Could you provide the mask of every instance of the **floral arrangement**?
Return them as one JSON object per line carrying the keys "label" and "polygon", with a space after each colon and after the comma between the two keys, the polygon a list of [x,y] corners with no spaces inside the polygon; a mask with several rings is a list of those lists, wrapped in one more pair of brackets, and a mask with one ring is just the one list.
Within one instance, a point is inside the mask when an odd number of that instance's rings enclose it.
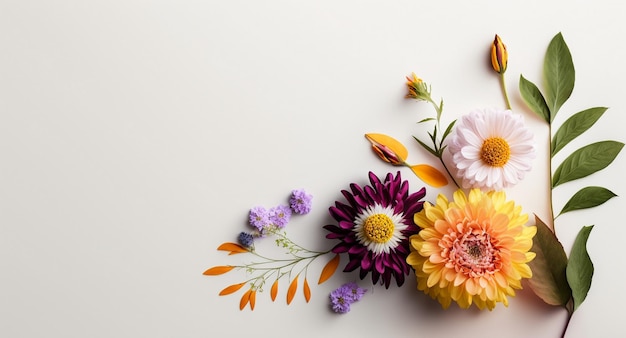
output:
{"label": "floral arrangement", "polygon": [[[214,266],[205,271],[204,276],[220,275],[233,270],[244,270],[246,276],[241,282],[228,286],[219,292],[220,296],[232,294],[244,289],[238,307],[254,310],[257,294],[269,287],[271,300],[276,301],[280,285],[287,285],[286,302],[290,304],[300,287],[307,303],[311,297],[309,268],[315,260],[324,259],[325,264],[316,279],[318,284],[328,281],[336,272],[342,257],[347,260],[343,272],[357,271],[362,282],[389,288],[392,282],[401,287],[408,278],[416,278],[417,288],[439,302],[445,310],[454,302],[461,308],[494,309],[499,302],[508,307],[508,299],[526,284],[547,304],[565,308],[569,314],[560,337],[565,336],[572,315],[584,301],[591,286],[594,268],[586,247],[593,225],[582,226],[568,255],[557,237],[555,223],[561,214],[597,207],[618,195],[601,186],[581,187],[557,214],[554,209],[553,193],[559,186],[596,173],[611,164],[623,147],[623,143],[611,140],[592,143],[573,151],[560,162],[554,156],[595,124],[606,111],[606,107],[594,107],[572,114],[559,125],[554,125],[555,117],[572,93],[575,80],[575,70],[569,49],[560,32],[549,43],[544,60],[542,89],[520,74],[519,93],[526,106],[512,109],[505,81],[508,59],[506,47],[497,34],[489,51],[492,68],[500,78],[505,107],[474,110],[443,126],[443,100],[433,100],[431,87],[414,73],[407,77],[407,99],[429,103],[434,110],[434,115],[418,120],[419,124],[433,124],[426,137],[413,137],[419,145],[438,160],[440,168],[427,164],[408,164],[408,149],[391,136],[377,133],[364,134],[375,154],[390,165],[409,168],[431,190],[454,184],[456,189],[450,197],[440,192],[434,201],[425,201],[426,187],[412,190],[399,169],[381,176],[369,171],[367,185],[349,184],[349,188],[340,191],[343,198],[328,208],[334,223],[324,225],[331,248],[325,251],[313,251],[296,244],[287,235],[285,228],[292,217],[310,213],[313,195],[303,189],[293,190],[286,203],[269,208],[255,206],[249,210],[249,231],[240,232],[237,242],[226,242],[217,249],[231,254],[249,254],[254,258],[250,264]],[[507,199],[506,190],[522,181],[536,159],[537,141],[523,119],[525,113],[534,113],[547,124],[549,139],[540,141],[550,147],[548,163],[550,219],[531,218],[515,201]],[[348,313],[351,305],[362,299],[367,290],[354,281],[337,287],[329,296],[329,308],[336,313]],[[274,259],[255,250],[255,242],[272,237],[277,246],[285,250],[284,256]]]}

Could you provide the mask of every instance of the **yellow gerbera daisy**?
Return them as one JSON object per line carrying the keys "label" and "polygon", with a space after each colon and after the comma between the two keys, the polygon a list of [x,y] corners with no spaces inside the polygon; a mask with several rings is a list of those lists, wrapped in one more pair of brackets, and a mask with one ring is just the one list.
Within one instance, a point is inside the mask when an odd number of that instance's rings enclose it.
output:
{"label": "yellow gerbera daisy", "polygon": [[536,233],[536,226],[525,226],[529,215],[521,213],[521,208],[512,201],[507,201],[504,191],[483,193],[480,189],[472,189],[467,196],[462,190],[455,191],[452,203],[443,195],[439,194],[435,206],[425,201],[423,210],[414,216],[414,222],[423,229],[417,234],[410,237],[411,252],[407,258],[407,263],[413,267],[417,278],[418,288],[441,303],[444,309],[449,307],[453,299],[462,308],[468,308],[473,304],[482,309],[493,309],[498,301],[508,306],[507,296],[515,296],[515,289],[522,289],[521,278],[531,278],[532,273],[527,263],[535,257],[535,253],[529,251],[532,246],[532,239]]}

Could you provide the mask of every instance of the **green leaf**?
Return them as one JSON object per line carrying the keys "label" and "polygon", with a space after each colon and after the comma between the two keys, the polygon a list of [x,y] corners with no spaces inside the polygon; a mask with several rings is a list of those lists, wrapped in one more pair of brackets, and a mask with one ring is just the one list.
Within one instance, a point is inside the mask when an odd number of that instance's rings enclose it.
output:
{"label": "green leaf", "polygon": [[451,132],[452,131],[454,126],[456,122],[456,120],[454,120],[448,125],[442,137],[442,142],[441,140],[440,147],[443,143],[443,142],[446,138]]}
{"label": "green leaf", "polygon": [[606,188],[594,186],[590,187],[586,187],[582,189],[575,193],[565,205],[559,214],[563,214],[567,212],[577,210],[590,208],[598,206],[604,203],[610,199],[618,196]]}
{"label": "green leaf", "polygon": [[528,263],[532,271],[533,275],[529,282],[531,288],[546,304],[565,306],[571,297],[571,290],[567,281],[566,273],[567,263],[567,257],[562,245],[545,223],[535,216],[536,221],[537,233],[533,240],[533,245],[531,251],[537,255],[532,261]]}
{"label": "green leaf", "polygon": [[624,146],[623,143],[615,141],[601,141],[583,147],[575,151],[563,161],[554,173],[552,183],[552,188],[564,183],[587,176],[605,168],[614,160]]}
{"label": "green leaf", "polygon": [[567,279],[572,290],[572,294],[574,303],[574,311],[580,306],[585,299],[591,286],[593,274],[594,274],[594,267],[586,248],[586,244],[593,225],[583,227],[578,234],[571,249],[570,256],[566,271]]}
{"label": "green leaf", "polygon": [[519,87],[521,96],[528,107],[542,119],[549,123],[551,122],[550,115],[550,111],[544,98],[542,94],[535,84],[526,79],[521,75],[520,76]]}
{"label": "green leaf", "polygon": [[414,135],[414,139],[425,149],[433,155],[436,156],[438,156],[437,152],[429,146],[420,140],[416,137]]}
{"label": "green leaf", "polygon": [[545,92],[546,96],[546,101],[550,110],[550,116],[552,121],[560,108],[570,96],[574,88],[575,76],[575,71],[570,51],[563,38],[562,34],[558,33],[549,44],[544,61],[544,67],[543,71],[546,84]]}
{"label": "green leaf", "polygon": [[599,119],[608,108],[604,107],[595,107],[580,112],[572,116],[563,123],[552,139],[551,146],[552,151],[551,155],[552,157],[567,144],[587,130]]}
{"label": "green leaf", "polygon": [[419,121],[416,123],[422,123],[430,121],[435,121],[435,118],[429,117],[431,118],[426,118]]}

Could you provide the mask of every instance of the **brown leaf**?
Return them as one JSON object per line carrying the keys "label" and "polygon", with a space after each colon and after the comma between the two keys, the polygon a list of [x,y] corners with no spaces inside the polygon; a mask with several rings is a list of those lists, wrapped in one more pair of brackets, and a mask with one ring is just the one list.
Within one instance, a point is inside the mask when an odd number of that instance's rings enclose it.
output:
{"label": "brown leaf", "polygon": [[228,272],[235,268],[234,266],[216,266],[207,270],[202,274],[207,275],[220,275]]}
{"label": "brown leaf", "polygon": [[340,261],[340,257],[337,253],[325,266],[322,271],[319,279],[318,284],[320,284],[324,282],[330,278],[335,272],[337,268]]}

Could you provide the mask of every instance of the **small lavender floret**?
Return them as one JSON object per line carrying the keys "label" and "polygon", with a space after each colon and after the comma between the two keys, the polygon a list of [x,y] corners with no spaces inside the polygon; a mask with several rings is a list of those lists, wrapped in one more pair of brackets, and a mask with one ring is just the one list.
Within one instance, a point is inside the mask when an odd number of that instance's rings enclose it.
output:
{"label": "small lavender floret", "polygon": [[276,228],[280,229],[285,227],[289,221],[291,216],[291,210],[288,206],[284,205],[280,205],[270,209],[269,214],[269,220],[272,225],[276,226]]}
{"label": "small lavender floret", "polygon": [[249,222],[252,227],[256,228],[259,232],[263,232],[263,229],[269,226],[270,222],[270,214],[268,210],[260,206],[256,206],[258,207],[254,207],[250,210],[249,217]]}
{"label": "small lavender floret", "polygon": [[297,189],[293,190],[289,202],[291,209],[297,214],[303,215],[309,213],[311,209],[312,203],[312,195],[307,193],[304,189]]}
{"label": "small lavender floret", "polygon": [[363,296],[367,290],[368,289],[361,288],[354,282],[350,282],[343,285],[341,286],[346,288],[353,301],[359,301]]}
{"label": "small lavender floret", "polygon": [[331,306],[334,312],[339,313],[346,313],[350,311],[350,304],[352,303],[351,299],[351,295],[349,294],[350,290],[342,286],[342,287],[336,289],[330,293]]}

